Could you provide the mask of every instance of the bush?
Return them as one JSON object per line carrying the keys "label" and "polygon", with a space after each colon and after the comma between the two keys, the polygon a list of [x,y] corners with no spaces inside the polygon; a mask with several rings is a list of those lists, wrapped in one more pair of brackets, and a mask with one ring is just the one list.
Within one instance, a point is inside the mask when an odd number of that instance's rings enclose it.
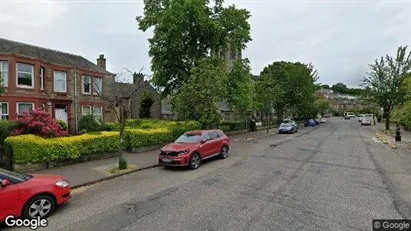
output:
{"label": "bush", "polygon": [[127,160],[123,157],[119,160],[119,170],[127,169],[128,165],[128,164]]}
{"label": "bush", "polygon": [[126,140],[127,145],[128,145],[127,149],[144,147],[162,144],[173,141],[173,138],[171,132],[167,129],[162,128],[164,129],[154,129],[150,130],[136,129],[129,129],[125,130]]}
{"label": "bush", "polygon": [[201,129],[201,125],[199,122],[195,121],[189,121],[185,122],[178,122],[173,126],[171,126],[171,131],[173,139],[176,139],[186,132],[188,131],[197,130]]}
{"label": "bush", "polygon": [[79,121],[79,130],[82,131],[91,132],[98,131],[102,131],[104,128],[104,124],[102,121],[98,120],[92,115],[85,115],[81,117]]}
{"label": "bush", "polygon": [[[0,121],[0,162],[3,162],[3,157],[5,153],[5,146],[4,142],[7,137],[10,136],[17,127],[17,123],[14,121]],[[8,164],[10,164],[9,162]]]}
{"label": "bush", "polygon": [[37,108],[36,110],[28,112],[24,112],[21,117],[17,119],[17,128],[14,130],[13,135],[30,134],[38,135],[45,138],[65,136],[68,135],[67,131],[62,128],[57,122],[48,112],[43,111]]}
{"label": "bush", "polygon": [[5,141],[7,155],[12,157],[14,163],[18,164],[37,163],[53,161],[57,161],[74,159],[96,153],[113,152],[119,150],[119,136],[118,132],[100,132],[102,133],[78,135],[80,136],[63,137],[46,139],[33,135],[24,135],[8,137]]}
{"label": "bush", "polygon": [[67,131],[68,129],[68,127],[66,123],[64,122],[66,121],[61,120],[57,120],[57,122],[63,129]]}
{"label": "bush", "polygon": [[226,132],[229,131],[237,131],[244,130],[246,129],[245,124],[244,122],[234,121],[224,121],[220,123],[220,129]]}

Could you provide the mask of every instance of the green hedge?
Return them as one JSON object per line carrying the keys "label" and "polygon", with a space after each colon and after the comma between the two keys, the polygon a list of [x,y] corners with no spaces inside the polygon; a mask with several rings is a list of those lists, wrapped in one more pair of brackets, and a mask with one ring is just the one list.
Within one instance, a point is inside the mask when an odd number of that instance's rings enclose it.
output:
{"label": "green hedge", "polygon": [[219,128],[224,131],[226,132],[229,131],[236,131],[245,130],[246,128],[245,122],[233,121],[223,121],[222,123],[221,121]]}
{"label": "green hedge", "polygon": [[98,153],[113,152],[118,150],[119,146],[119,137],[118,132],[100,132],[102,133],[85,134],[77,136],[44,139],[34,135],[24,135],[8,137],[5,141],[7,154],[12,156],[13,163],[19,164],[36,163],[76,159],[82,156]]}
{"label": "green hedge", "polygon": [[138,148],[156,145],[162,144],[173,141],[172,133],[167,129],[155,129],[151,130],[135,129],[129,129],[125,131],[127,145],[129,149],[134,148]]}

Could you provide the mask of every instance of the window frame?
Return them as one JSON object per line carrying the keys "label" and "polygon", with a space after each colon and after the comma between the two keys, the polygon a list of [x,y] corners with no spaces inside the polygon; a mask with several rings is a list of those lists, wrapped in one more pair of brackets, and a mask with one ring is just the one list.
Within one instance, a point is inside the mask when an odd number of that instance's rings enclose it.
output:
{"label": "window frame", "polygon": [[[92,109],[92,113],[94,117],[99,116],[101,117],[98,119],[103,120],[103,106],[93,106]],[[95,114],[95,110],[94,109],[96,108],[100,108],[101,112],[101,114]]]}
{"label": "window frame", "polygon": [[[2,79],[3,77],[3,83],[2,81],[3,87],[8,87],[9,79],[9,61],[7,60],[0,60],[0,75]],[[7,74],[7,81],[5,81],[6,77],[5,79],[3,75],[1,74],[4,72],[8,73]],[[8,64],[7,65],[7,71],[3,70],[4,63]]]}
{"label": "window frame", "polygon": [[40,82],[40,90],[44,90],[45,86],[45,67],[41,66],[40,66],[39,70]]}
{"label": "window frame", "polygon": [[[83,116],[92,114],[92,106],[90,105],[83,105],[81,106],[82,114]],[[90,108],[90,114],[84,114],[84,107],[86,107]]]}
{"label": "window frame", "polygon": [[[35,84],[34,77],[34,66],[33,64],[29,64],[20,62],[16,62],[16,87],[19,88],[34,89]],[[31,74],[31,86],[23,85],[19,85],[18,82],[19,78],[18,74],[20,73]],[[27,65],[31,66],[31,73],[27,72],[21,71],[18,70],[18,64]]]}
{"label": "window frame", "polygon": [[[6,122],[8,119],[9,121],[9,113],[10,115],[9,110],[9,102],[0,102],[0,121],[3,121],[3,116],[7,116]],[[6,106],[7,110],[7,114],[4,114],[2,110],[2,105],[4,104],[8,105]]]}
{"label": "window frame", "polygon": [[[67,73],[65,71],[61,71],[55,70],[53,73],[53,78],[54,92],[61,93],[67,93]],[[64,79],[65,85],[65,89],[61,91],[56,89],[56,73],[64,73]]]}
{"label": "window frame", "polygon": [[16,105],[16,112],[19,116],[22,112],[20,112],[19,107],[20,104],[30,104],[32,105],[32,109],[30,110],[34,110],[35,108],[35,104],[30,102],[17,102]]}
{"label": "window frame", "polygon": [[[90,95],[92,92],[91,87],[92,89],[92,76],[87,75],[83,75],[81,78],[82,82],[81,88],[82,94]],[[89,78],[89,83],[88,81],[89,86],[89,90],[87,93],[85,90],[85,79],[86,77]]]}
{"label": "window frame", "polygon": [[[93,95],[100,95],[102,93],[103,89],[103,78],[99,77],[92,77],[92,86],[93,90],[92,91]],[[100,83],[101,88],[99,89],[99,93],[97,90],[96,81],[94,80],[98,79]]]}

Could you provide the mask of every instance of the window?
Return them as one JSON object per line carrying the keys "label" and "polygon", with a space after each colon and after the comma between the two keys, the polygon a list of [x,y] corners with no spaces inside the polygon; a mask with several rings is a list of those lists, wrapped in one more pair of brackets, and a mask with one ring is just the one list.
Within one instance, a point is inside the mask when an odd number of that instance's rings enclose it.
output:
{"label": "window", "polygon": [[91,92],[90,83],[91,85],[91,76],[82,76],[82,93],[85,94],[90,94]]}
{"label": "window", "polygon": [[98,95],[101,94],[102,90],[102,78],[94,78],[93,81],[94,85],[93,86],[93,93],[94,95]]}
{"label": "window", "polygon": [[0,116],[1,114],[0,120],[7,120],[9,119],[9,115],[8,111],[9,113],[8,103],[6,102],[0,102]]}
{"label": "window", "polygon": [[93,114],[95,118],[95,119],[102,120],[102,107],[98,106],[94,106],[93,109]]}
{"label": "window", "polygon": [[16,66],[17,72],[17,76],[16,80],[17,84],[18,87],[27,88],[33,88],[34,86],[33,75],[34,69],[33,65],[25,64],[21,63],[17,63]]}
{"label": "window", "polygon": [[2,81],[3,86],[7,87],[8,85],[8,61],[0,61],[0,77],[2,78],[3,82]]}
{"label": "window", "polygon": [[40,75],[39,73],[40,79],[40,89],[43,90],[44,90],[45,86],[44,79],[45,69],[44,67],[40,67]]}
{"label": "window", "polygon": [[33,110],[34,106],[34,103],[17,103],[17,113],[20,114],[24,112],[30,112],[28,111]]}
{"label": "window", "polygon": [[82,115],[90,115],[91,113],[91,106],[82,106]]}
{"label": "window", "polygon": [[67,92],[66,83],[66,74],[65,72],[55,71],[54,74],[54,91],[57,92]]}

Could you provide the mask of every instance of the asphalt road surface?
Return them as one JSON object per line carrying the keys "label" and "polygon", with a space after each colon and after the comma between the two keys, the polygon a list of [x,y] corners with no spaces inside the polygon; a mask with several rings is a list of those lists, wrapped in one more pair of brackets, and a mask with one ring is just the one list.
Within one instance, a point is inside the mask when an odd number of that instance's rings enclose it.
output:
{"label": "asphalt road surface", "polygon": [[128,175],[78,190],[71,202],[61,208],[49,218],[49,225],[46,230],[204,230],[372,230],[372,219],[396,219],[411,218],[411,193],[410,154],[391,150],[373,140],[376,131],[371,127],[361,127],[356,120],[346,121],[334,117],[325,123],[313,128],[302,129],[295,135],[277,135],[242,146],[233,147],[229,158],[222,160],[218,159],[206,162],[197,170],[156,168]]}

